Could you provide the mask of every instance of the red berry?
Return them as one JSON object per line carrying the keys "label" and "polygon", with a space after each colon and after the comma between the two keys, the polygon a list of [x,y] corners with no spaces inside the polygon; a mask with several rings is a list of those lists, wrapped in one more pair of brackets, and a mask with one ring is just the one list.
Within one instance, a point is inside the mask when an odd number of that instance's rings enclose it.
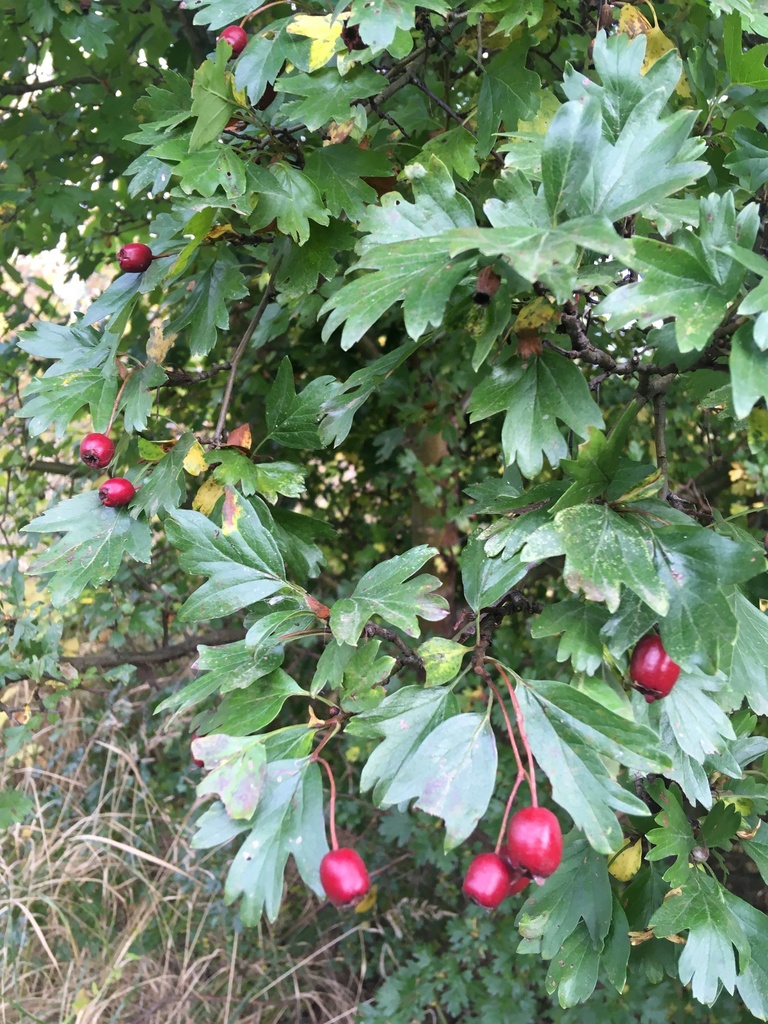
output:
{"label": "red berry", "polygon": [[507,849],[503,848],[499,851],[499,855],[506,866],[510,876],[510,886],[507,895],[509,897],[516,895],[524,889],[530,882],[530,877],[519,869],[513,866]]}
{"label": "red berry", "polygon": [[101,503],[107,507],[115,507],[127,505],[133,498],[136,492],[135,488],[131,481],[126,478],[118,477],[107,480],[101,487],[98,492]]}
{"label": "red berry", "polygon": [[103,468],[107,466],[114,456],[115,446],[113,442],[107,435],[100,433],[90,433],[82,441],[80,447],[80,456],[83,462],[90,466],[97,468]]}
{"label": "red berry", "polygon": [[248,38],[246,33],[243,28],[237,25],[233,25],[224,29],[218,37],[219,40],[224,40],[231,45],[233,57],[237,57],[243,51],[247,44]]}
{"label": "red berry", "polygon": [[530,883],[531,879],[523,874],[521,874],[511,881],[507,896],[511,897],[518,894]]}
{"label": "red berry", "polygon": [[523,870],[539,883],[554,872],[560,864],[562,858],[563,842],[561,829],[557,818],[550,810],[540,807],[526,807],[515,813],[509,824],[507,839],[508,853],[513,866]]}
{"label": "red berry", "polygon": [[631,657],[629,673],[634,686],[645,696],[646,701],[650,703],[669,694],[674,686],[680,674],[681,667],[671,659],[665,650],[660,637],[655,634],[648,634],[638,642]]}
{"label": "red berry", "polygon": [[142,273],[148,269],[153,259],[153,253],[149,246],[142,243],[129,243],[121,248],[118,253],[117,259],[121,270],[131,273]]}
{"label": "red berry", "polygon": [[357,903],[370,889],[370,879],[363,860],[356,851],[350,848],[338,848],[325,854],[320,865],[320,879],[329,900],[337,907]]}
{"label": "red berry", "polygon": [[484,853],[476,856],[472,861],[465,876],[462,890],[465,895],[484,908],[496,909],[510,893],[511,875],[507,865],[497,853]]}

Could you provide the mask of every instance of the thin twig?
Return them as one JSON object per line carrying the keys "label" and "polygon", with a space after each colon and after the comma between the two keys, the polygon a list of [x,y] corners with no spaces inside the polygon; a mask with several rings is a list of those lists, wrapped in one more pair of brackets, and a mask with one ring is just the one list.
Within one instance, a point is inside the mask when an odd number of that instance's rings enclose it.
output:
{"label": "thin twig", "polygon": [[529,784],[531,788],[531,802],[534,807],[538,806],[535,772],[535,763],[524,726],[524,721],[518,699],[510,680],[503,666],[494,659],[489,659],[494,664],[505,683],[514,708],[519,734],[525,750],[529,766]]}
{"label": "thin twig", "polygon": [[214,437],[214,441],[220,441],[223,433],[229,406],[231,400],[238,367],[241,358],[262,317],[273,294],[273,285],[282,258],[279,254],[275,261],[267,286],[250,322],[232,358],[230,371],[223,397]]}

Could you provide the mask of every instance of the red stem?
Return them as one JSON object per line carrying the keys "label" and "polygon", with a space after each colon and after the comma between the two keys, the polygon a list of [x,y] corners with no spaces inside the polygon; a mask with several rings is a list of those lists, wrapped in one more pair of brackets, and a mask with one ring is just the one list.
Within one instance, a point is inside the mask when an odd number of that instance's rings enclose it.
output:
{"label": "red stem", "polygon": [[329,813],[329,819],[332,850],[338,850],[338,843],[336,831],[335,818],[336,788],[334,777],[331,768],[325,759],[314,754],[311,758],[323,766],[328,776],[330,788]]}
{"label": "red stem", "polygon": [[506,830],[509,816],[519,787],[526,775],[518,773],[513,787],[507,802],[502,822],[494,850],[498,856],[502,843]]}
{"label": "red stem", "polygon": [[518,746],[514,737],[514,733],[505,704],[497,687],[489,680],[489,685],[499,704],[504,718],[512,750],[514,755],[518,770],[518,774],[527,777],[527,773],[523,765]]}
{"label": "red stem", "polygon": [[535,772],[535,764],[524,726],[523,718],[517,697],[509,678],[501,664],[494,660],[494,664],[505,682],[514,708],[519,734],[525,750],[529,766],[528,776],[531,793],[532,806],[538,806]]}

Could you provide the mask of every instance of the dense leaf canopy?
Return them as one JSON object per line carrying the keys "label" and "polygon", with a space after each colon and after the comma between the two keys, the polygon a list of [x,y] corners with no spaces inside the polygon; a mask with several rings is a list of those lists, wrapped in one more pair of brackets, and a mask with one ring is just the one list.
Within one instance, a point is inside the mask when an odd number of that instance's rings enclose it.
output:
{"label": "dense leaf canopy", "polygon": [[[566,1008],[637,977],[677,977],[705,1005],[734,992],[753,1016],[768,1020],[768,918],[753,877],[768,881],[768,647],[765,480],[768,463],[768,135],[768,2],[700,0],[613,5],[572,0],[270,3],[253,10],[253,0],[27,0],[2,4],[3,76],[0,85],[0,233],[4,503],[1,680],[20,699],[4,733],[16,751],[96,674],[124,682],[138,666],[164,694],[151,698],[159,722],[183,715],[204,773],[195,849],[232,844],[225,894],[247,926],[279,915],[290,857],[304,883],[322,899],[319,864],[327,850],[328,767],[383,820],[390,809],[441,820],[445,851],[492,849],[507,798],[552,806],[566,833],[563,863],[544,885],[515,898],[520,952],[547,962],[547,990]],[[630,686],[630,659],[638,640],[655,631],[682,674],[658,701]],[[78,445],[90,431],[110,433],[117,450],[108,470],[82,465]],[[104,507],[97,492],[108,476],[128,477],[138,491],[128,506]],[[115,255],[129,242],[149,244],[154,258],[143,273],[120,272]],[[22,820],[29,808],[9,790],[0,799],[6,822]],[[219,32],[242,23],[249,41],[237,57]],[[492,1019],[463,1006],[463,1021]]]}

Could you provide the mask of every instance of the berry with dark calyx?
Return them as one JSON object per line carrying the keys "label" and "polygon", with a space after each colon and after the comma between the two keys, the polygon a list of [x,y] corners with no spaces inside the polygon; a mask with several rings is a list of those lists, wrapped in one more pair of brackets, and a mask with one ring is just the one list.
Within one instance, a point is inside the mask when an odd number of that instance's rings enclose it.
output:
{"label": "berry with dark calyx", "polygon": [[247,35],[243,28],[237,25],[232,25],[224,29],[219,36],[217,40],[223,40],[230,44],[232,48],[232,56],[237,57],[246,47],[248,40]]}
{"label": "berry with dark calyx", "polygon": [[369,892],[371,884],[367,869],[360,855],[351,848],[340,847],[325,854],[320,865],[320,880],[330,902],[337,906],[353,905]]}
{"label": "berry with dark calyx", "polygon": [[95,468],[105,468],[113,458],[115,450],[114,442],[106,435],[101,433],[89,433],[82,441],[80,447],[80,457],[84,463]]}
{"label": "berry with dark calyx", "polygon": [[478,273],[473,301],[479,305],[488,305],[500,287],[501,279],[492,266],[486,266]]}
{"label": "berry with dark calyx", "polygon": [[148,269],[153,259],[153,253],[148,245],[141,243],[130,243],[123,246],[119,251],[117,257],[120,269],[126,272],[133,273],[142,273]]}
{"label": "berry with dark calyx", "polygon": [[465,895],[479,905],[487,909],[496,909],[510,893],[511,874],[503,859],[497,853],[484,853],[476,856],[471,862],[464,879],[462,890]]}
{"label": "berry with dark calyx", "polygon": [[101,503],[106,507],[112,508],[126,505],[132,500],[136,493],[136,489],[131,481],[126,478],[118,477],[107,480],[100,488],[98,493]]}
{"label": "berry with dark calyx", "polygon": [[507,838],[507,848],[512,866],[529,874],[539,885],[557,869],[562,860],[563,842],[562,833],[557,817],[546,808],[530,806],[522,809],[514,814],[509,824]]}
{"label": "berry with dark calyx", "polygon": [[631,657],[629,672],[633,685],[642,693],[648,703],[667,696],[671,691],[677,681],[681,670],[680,666],[669,657],[659,636],[655,634],[648,634],[638,642]]}

